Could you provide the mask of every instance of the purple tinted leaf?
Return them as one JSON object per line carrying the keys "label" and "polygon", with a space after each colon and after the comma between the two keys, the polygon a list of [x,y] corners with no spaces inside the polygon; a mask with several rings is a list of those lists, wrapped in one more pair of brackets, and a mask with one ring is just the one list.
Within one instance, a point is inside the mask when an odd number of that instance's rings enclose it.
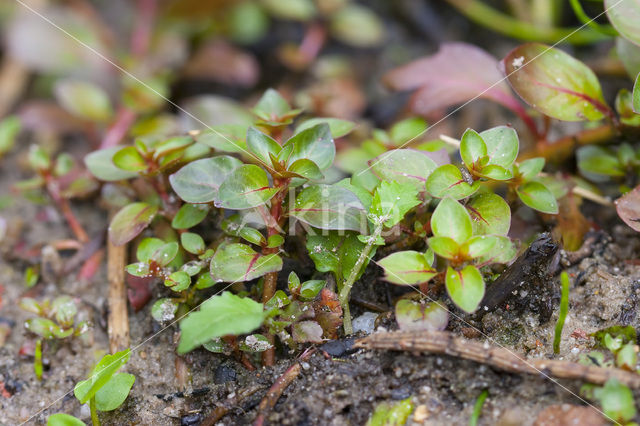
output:
{"label": "purple tinted leaf", "polygon": [[520,107],[518,101],[512,94],[507,84],[501,81],[503,77],[498,68],[498,61],[482,49],[465,43],[445,43],[435,55],[417,60],[389,72],[384,78],[385,83],[394,90],[417,90],[410,100],[410,107],[415,113],[424,115],[436,110],[465,102],[477,96],[493,100],[509,108]]}
{"label": "purple tinted leaf", "polygon": [[637,187],[628,192],[620,198],[615,201],[617,213],[624,222],[633,229],[640,232],[640,187]]}

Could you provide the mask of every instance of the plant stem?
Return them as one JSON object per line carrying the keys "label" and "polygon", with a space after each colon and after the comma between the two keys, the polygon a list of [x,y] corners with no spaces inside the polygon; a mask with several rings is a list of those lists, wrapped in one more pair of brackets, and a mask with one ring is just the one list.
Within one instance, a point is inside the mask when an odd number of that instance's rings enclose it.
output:
{"label": "plant stem", "polygon": [[[267,227],[268,237],[275,235],[280,233],[280,224],[282,217],[282,206],[288,187],[289,179],[282,180],[274,177],[274,186],[282,189],[272,198],[270,214],[272,220],[267,223]],[[270,272],[264,276],[262,299],[262,303],[266,303],[275,295],[277,284],[278,272]],[[275,351],[274,344],[275,340],[272,333],[267,332],[266,337],[273,346],[262,353],[262,361],[265,366],[271,366],[275,364]],[[273,254],[278,252],[278,247],[265,247],[261,250],[263,255]]]}
{"label": "plant stem", "polygon": [[34,371],[36,376],[38,380],[42,379],[43,370],[42,357],[42,339],[37,339],[34,354]]}
{"label": "plant stem", "polygon": [[563,271],[560,278],[561,284],[561,297],[559,315],[558,320],[555,327],[555,332],[553,345],[554,355],[559,353],[561,338],[562,331],[568,311],[569,307],[569,288],[570,286],[569,277],[566,271]]}
{"label": "plant stem", "polygon": [[47,173],[42,176],[45,178],[47,192],[58,208],[64,217],[75,236],[77,240],[84,244],[89,241],[89,237],[80,223],[72,212],[68,199],[64,198],[60,193],[60,184],[51,174]]}
{"label": "plant stem", "polygon": [[89,402],[90,406],[90,410],[92,423],[93,426],[100,426],[100,422],[97,414],[97,410],[96,405],[95,396],[91,398]]}
{"label": "plant stem", "polygon": [[376,241],[381,235],[383,227],[383,223],[378,223],[367,244],[362,251],[348,278],[340,289],[339,298],[343,311],[343,325],[346,336],[353,333],[350,314],[349,301],[350,292],[360,271],[367,260],[369,260],[369,255]]}
{"label": "plant stem", "polygon": [[573,44],[578,45],[590,44],[602,40],[611,38],[589,27],[583,28],[577,32],[578,28],[546,28],[522,21],[516,19],[489,6],[478,0],[447,0],[447,2],[472,21],[501,34],[518,39],[543,42],[548,43],[555,43],[567,37],[566,41]]}

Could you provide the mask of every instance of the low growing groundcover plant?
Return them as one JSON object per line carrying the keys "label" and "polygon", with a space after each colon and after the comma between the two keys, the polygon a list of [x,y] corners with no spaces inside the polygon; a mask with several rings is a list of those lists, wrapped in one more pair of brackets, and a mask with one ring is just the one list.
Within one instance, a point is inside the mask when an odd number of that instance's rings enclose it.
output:
{"label": "low growing groundcover plant", "polygon": [[[242,2],[222,6],[207,25],[154,7],[155,1],[140,0],[131,22],[144,24],[132,31],[130,50],[107,31],[88,29],[81,39],[94,39],[105,55],[135,72],[105,78],[99,67],[86,63],[92,78],[71,71],[85,62],[77,51],[63,56],[55,42],[50,47],[60,61],[48,65],[15,46],[22,37],[11,37],[9,53],[35,63],[45,71],[33,81],[33,94],[52,93],[61,123],[27,107],[0,121],[0,157],[10,154],[22,136],[35,140],[21,164],[27,178],[12,187],[35,203],[51,202],[75,238],[52,243],[58,251],[77,250],[89,276],[97,270],[100,253],[89,253],[101,239],[90,236],[72,210],[74,200],[97,199],[109,215],[108,248],[119,247],[131,258],[125,270],[145,290],[138,300],[130,295],[131,306],[138,310],[152,297],[149,312],[159,330],[176,329],[175,350],[181,363],[200,348],[237,359],[246,369],[274,365],[277,359],[356,332],[352,314],[357,289],[381,287],[400,330],[419,331],[447,328],[450,317],[474,322],[487,291],[534,237],[532,230],[549,231],[567,251],[577,250],[592,225],[580,209],[584,198],[609,206],[615,197],[618,216],[632,228],[640,232],[640,152],[636,143],[640,124],[640,39],[637,32],[638,0],[569,3],[584,30],[559,27],[561,11],[552,1],[509,1],[512,17],[478,0],[447,1],[476,23],[526,41],[499,59],[473,45],[443,42],[437,53],[388,71],[381,82],[393,91],[414,91],[401,115],[379,120],[392,105],[365,105],[365,91],[341,51],[344,46],[382,47],[388,16],[378,16],[379,7],[350,1],[328,2],[314,0]],[[35,291],[21,300],[20,307],[36,316],[25,322],[37,379],[45,379],[43,355],[90,340],[90,322],[79,321],[78,304],[93,305],[81,295],[44,298]],[[128,360],[129,350],[105,356],[76,388],[76,399],[90,407],[92,423],[99,424],[98,412],[117,409],[127,397],[136,378],[116,371]],[[219,83],[247,88],[277,84],[252,100],[252,109],[220,97],[207,115],[204,101],[181,107],[169,99],[181,99],[183,80],[211,75]],[[487,124],[465,124],[433,141],[423,137],[435,120],[479,97],[495,102],[511,114]],[[610,353],[592,352],[583,362],[635,371],[638,358],[630,330],[610,328],[592,336]],[[617,97],[606,93],[604,62],[581,62],[557,42],[587,44],[610,38],[621,64],[615,69]],[[630,390],[613,380],[600,387],[586,386],[582,394],[599,402],[607,417],[626,424],[636,415]],[[404,422],[415,408],[415,399],[402,397],[396,404],[377,403],[370,424]],[[21,253],[26,263],[25,285],[61,283],[66,270],[54,271],[28,257],[40,247]],[[568,277],[563,277],[563,295],[553,352],[559,355],[563,323],[571,314]],[[81,1],[50,8],[100,24],[89,7]],[[272,83],[270,67],[251,64],[254,58],[273,57],[292,73]],[[12,23],[10,33],[30,26],[0,6],[0,20]],[[88,141],[82,160],[61,135]],[[62,413],[50,416],[49,424],[82,424],[79,420]],[[477,420],[492,389],[482,389],[473,416]],[[293,28],[302,39],[285,43],[279,38]],[[334,96],[345,102],[346,110],[328,108]],[[415,15],[417,28],[427,14],[430,6]],[[276,50],[261,43],[273,36],[278,39]],[[589,19],[589,13],[599,9],[599,24]],[[562,129],[555,120],[579,123]],[[392,63],[414,54],[401,51]],[[405,14],[409,3],[393,5]],[[55,130],[69,121],[72,131]],[[335,40],[345,44],[332,54]],[[0,323],[0,342],[8,334]],[[0,220],[0,238],[8,233]],[[187,61],[191,47],[198,53]]]}
{"label": "low growing groundcover plant", "polygon": [[[149,192],[121,208],[111,221],[109,236],[114,244],[129,243],[149,227],[161,233],[138,241],[137,262],[127,266],[127,272],[135,276],[159,278],[174,295],[155,302],[151,315],[163,324],[179,318],[181,334],[177,352],[184,353],[202,345],[215,352],[229,351],[227,344],[246,352],[262,352],[265,364],[273,364],[275,337],[290,347],[336,337],[340,324],[351,335],[350,292],[378,249],[389,243],[425,244],[423,251],[398,251],[379,260],[387,281],[398,285],[427,286],[429,282],[443,283],[449,297],[459,309],[470,314],[478,309],[492,265],[508,263],[516,255],[516,246],[507,236],[510,227],[512,206],[522,204],[547,215],[559,212],[556,197],[548,185],[549,178],[541,173],[546,160],[536,157],[518,163],[519,140],[515,129],[503,125],[479,133],[468,128],[452,155],[461,157],[462,164],[455,165],[445,150],[392,149],[369,161],[376,183],[371,187],[353,178],[334,178],[335,139],[347,135],[354,125],[344,120],[316,118],[302,121],[292,128],[293,119],[299,115],[275,90],[268,90],[253,109],[253,126],[221,126],[191,135],[163,140],[138,138],[134,145],[98,151],[87,157],[86,163],[92,173],[103,180],[141,179]],[[322,278],[302,282],[295,272],[288,276],[288,293],[277,288],[278,274],[282,269],[288,243],[306,239],[306,248],[319,273],[332,273],[335,288]],[[223,292],[205,300],[206,290],[212,286]],[[239,346],[234,339],[259,329],[263,332],[242,338]],[[401,125],[410,130],[417,123],[414,119]]]}

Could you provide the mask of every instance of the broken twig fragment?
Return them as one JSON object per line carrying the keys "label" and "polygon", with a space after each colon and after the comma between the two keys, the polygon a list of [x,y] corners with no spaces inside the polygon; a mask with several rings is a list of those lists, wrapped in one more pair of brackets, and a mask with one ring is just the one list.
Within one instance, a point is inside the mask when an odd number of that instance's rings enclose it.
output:
{"label": "broken twig fragment", "polygon": [[355,347],[370,349],[383,349],[401,351],[427,352],[448,355],[474,361],[510,372],[529,374],[541,374],[547,377],[578,380],[601,385],[613,378],[617,379],[620,383],[633,388],[640,388],[640,375],[613,368],[590,366],[565,361],[541,359],[525,359],[523,355],[516,354],[506,349],[492,346],[488,344],[459,337],[449,332],[440,331],[400,332],[376,333],[356,341]]}

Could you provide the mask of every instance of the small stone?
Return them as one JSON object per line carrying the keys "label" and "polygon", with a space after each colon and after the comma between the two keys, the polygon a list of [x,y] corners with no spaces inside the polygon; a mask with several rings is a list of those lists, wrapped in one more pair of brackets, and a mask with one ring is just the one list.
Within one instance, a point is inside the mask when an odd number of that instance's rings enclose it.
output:
{"label": "small stone", "polygon": [[425,421],[429,416],[429,411],[426,405],[420,405],[416,407],[416,408],[413,415],[413,421],[417,423],[421,423]]}
{"label": "small stone", "polygon": [[534,426],[563,426],[567,425],[586,426],[603,426],[608,424],[598,412],[594,408],[567,404],[552,405],[540,412],[534,423]]}

